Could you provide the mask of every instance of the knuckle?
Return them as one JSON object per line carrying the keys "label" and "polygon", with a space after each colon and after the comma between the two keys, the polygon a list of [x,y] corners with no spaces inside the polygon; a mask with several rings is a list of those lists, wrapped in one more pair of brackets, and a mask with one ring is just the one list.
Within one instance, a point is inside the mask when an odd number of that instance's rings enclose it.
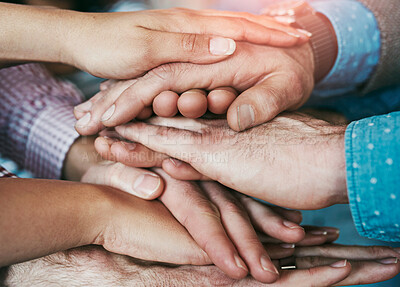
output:
{"label": "knuckle", "polygon": [[199,42],[199,36],[195,34],[183,34],[181,40],[181,46],[183,50],[183,51],[187,52],[192,53],[196,52],[198,50]]}

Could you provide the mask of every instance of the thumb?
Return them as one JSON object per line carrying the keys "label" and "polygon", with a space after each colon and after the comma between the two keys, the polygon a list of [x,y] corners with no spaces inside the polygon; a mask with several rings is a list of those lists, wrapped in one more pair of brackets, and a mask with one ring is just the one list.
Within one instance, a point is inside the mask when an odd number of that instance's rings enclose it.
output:
{"label": "thumb", "polygon": [[229,38],[214,36],[197,34],[181,33],[153,32],[157,34],[152,38],[151,49],[155,49],[152,53],[152,57],[155,57],[156,64],[160,65],[173,62],[189,62],[197,64],[208,64],[221,61],[233,54],[236,50],[236,42]]}
{"label": "thumb", "polygon": [[229,126],[236,131],[243,131],[255,126],[265,123],[273,119],[279,114],[285,110],[297,107],[301,103],[303,96],[303,89],[298,87],[302,84],[295,83],[292,76],[287,73],[279,72],[281,73],[272,73],[260,83],[244,92],[233,102],[228,111],[227,117]]}
{"label": "thumb", "polygon": [[107,185],[118,189],[146,200],[152,200],[160,196],[164,189],[164,182],[158,175],[150,171],[126,166],[120,163],[117,163],[105,161],[91,167],[82,178],[81,182],[83,182],[101,185]]}

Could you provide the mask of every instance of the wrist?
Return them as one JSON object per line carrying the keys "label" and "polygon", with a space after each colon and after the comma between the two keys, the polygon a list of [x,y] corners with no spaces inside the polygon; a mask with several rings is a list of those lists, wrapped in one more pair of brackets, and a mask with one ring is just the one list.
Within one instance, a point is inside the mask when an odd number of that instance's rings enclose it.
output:
{"label": "wrist", "polygon": [[349,202],[347,191],[346,169],[345,146],[345,138],[346,126],[335,126],[330,128],[330,133],[332,138],[329,140],[328,145],[325,149],[326,157],[326,161],[328,165],[329,176],[326,180],[331,183],[333,188],[331,194],[331,200],[332,204],[345,204]]}

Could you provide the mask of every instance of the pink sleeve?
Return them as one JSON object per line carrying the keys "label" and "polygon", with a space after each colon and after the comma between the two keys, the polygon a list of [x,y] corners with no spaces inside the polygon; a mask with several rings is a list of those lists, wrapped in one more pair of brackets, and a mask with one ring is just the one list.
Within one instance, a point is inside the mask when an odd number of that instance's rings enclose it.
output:
{"label": "pink sleeve", "polygon": [[20,166],[32,172],[36,177],[54,179],[60,178],[65,157],[70,147],[79,136],[74,128],[75,120],[73,113],[74,106],[82,102],[82,95],[73,84],[54,78],[41,64],[26,64],[0,70],[0,154],[17,162]]}

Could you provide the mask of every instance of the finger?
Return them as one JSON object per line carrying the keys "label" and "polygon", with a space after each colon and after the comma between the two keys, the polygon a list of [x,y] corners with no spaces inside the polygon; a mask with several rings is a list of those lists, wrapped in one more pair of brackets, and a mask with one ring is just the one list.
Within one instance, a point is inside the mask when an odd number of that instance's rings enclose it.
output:
{"label": "finger", "polygon": [[100,85],[100,91],[104,91],[108,89],[116,83],[116,80],[107,80],[103,82]]}
{"label": "finger", "polygon": [[181,130],[173,128],[150,125],[140,122],[136,122],[125,125],[116,127],[116,131],[123,137],[131,141],[140,143],[157,152],[169,155],[171,157],[176,158],[188,163],[193,160],[200,159],[202,147],[201,142],[201,134],[185,130]]}
{"label": "finger", "polygon": [[90,168],[88,172],[82,177],[82,182],[95,183],[95,184],[106,185],[116,188],[146,200],[151,200],[160,196],[164,189],[164,183],[158,175],[150,171],[129,167],[126,166],[120,163],[104,162]]}
{"label": "finger", "polygon": [[153,114],[153,110],[149,107],[148,107],[144,109],[138,114],[137,119],[140,120],[144,120],[150,118]]}
{"label": "finger", "polygon": [[74,108],[74,114],[76,119],[79,120],[89,112],[90,112],[94,104],[95,103],[105,95],[105,94],[106,93],[101,91],[91,98],[90,99],[75,107]]}
{"label": "finger", "polygon": [[172,177],[179,180],[192,181],[209,181],[212,180],[208,177],[203,175],[197,171],[191,166],[188,164],[176,159],[172,158],[167,158],[169,159],[165,159],[162,163],[162,167],[164,171]]}
{"label": "finger", "polygon": [[352,267],[352,271],[350,275],[345,279],[337,284],[335,286],[341,286],[358,285],[371,284],[380,282],[388,280],[394,277],[399,274],[400,270],[400,266],[399,262],[397,258],[387,258],[387,259],[376,261],[351,261]]}
{"label": "finger", "polygon": [[[342,286],[371,284],[380,282],[391,279],[399,273],[400,269],[400,265],[397,258],[387,258],[383,260],[371,261],[356,261],[350,260],[352,271],[350,275],[345,279],[338,283],[334,286]],[[316,257],[296,257],[296,264],[299,269],[307,269],[312,268],[318,266],[322,266],[331,265],[337,262],[338,258]]]}
{"label": "finger", "polygon": [[[267,122],[273,119],[280,113],[284,111],[301,105],[299,99],[303,98],[304,89],[296,88],[298,81],[291,79],[290,73],[272,73],[261,83],[245,91],[233,102],[228,111],[227,117],[229,125],[234,131],[243,131],[250,128]],[[293,83],[290,85],[286,84],[288,83]]]}
{"label": "finger", "polygon": [[[245,12],[234,12],[214,10],[209,10],[206,9],[198,11],[203,15],[210,16],[210,15],[217,16],[221,17],[222,16],[236,17],[243,18],[250,21],[255,23],[260,24],[271,29],[272,29],[288,33],[290,35],[301,37],[297,44],[302,44],[308,41],[311,35],[306,31],[289,26],[287,22],[280,23],[279,21],[276,21],[275,17],[270,17],[264,14],[265,15],[258,15]],[[268,45],[273,46],[273,43]],[[294,22],[290,22],[290,24]]]}
{"label": "finger", "polygon": [[263,245],[267,253],[270,257],[272,260],[285,258],[289,257],[293,255],[295,250],[294,245],[295,244],[290,244],[286,245],[282,244],[283,245],[275,244],[265,244]]}
{"label": "finger", "polygon": [[179,96],[177,93],[170,91],[165,91],[161,93],[154,99],[153,103],[153,107],[154,113],[161,117],[174,117],[178,112],[178,107],[177,109],[178,104]]}
{"label": "finger", "polygon": [[393,257],[399,257],[399,255],[396,251],[389,247],[383,246],[346,246],[340,245],[333,244],[329,245],[317,246],[310,247],[306,247],[296,248],[295,255],[299,257],[311,256],[312,257],[324,257],[341,258],[345,258],[353,260],[372,260],[383,259]]}
{"label": "finger", "polygon": [[314,286],[331,286],[345,279],[351,273],[352,269],[351,264],[346,261],[340,261],[335,263],[330,266],[326,266],[314,267],[309,269],[289,271],[281,271],[281,275],[278,286],[286,287],[287,286],[305,287]]}
{"label": "finger", "polygon": [[185,117],[194,119],[203,116],[207,111],[207,99],[205,90],[196,89],[192,89],[184,93],[179,97],[178,104],[178,108],[181,114]]}
{"label": "finger", "polygon": [[[278,23],[274,24],[271,20],[267,23],[261,16],[256,20],[264,23],[257,23],[250,20],[250,17],[237,17],[228,12],[226,15],[222,15],[221,12],[214,12],[216,15],[211,15],[209,9],[207,15],[203,15],[199,12],[192,13],[190,18],[186,13],[172,15],[176,21],[170,21],[170,19],[160,19],[159,26],[154,28],[166,30],[166,26],[169,32],[185,33],[206,34],[227,37],[237,41],[243,41],[263,45],[285,47],[290,47],[296,45],[301,41],[304,43],[304,34],[292,28],[286,28],[282,29],[283,25]],[[272,29],[267,26],[275,26],[272,28],[282,28],[280,29]],[[169,23],[167,27],[165,23]],[[154,23],[152,25],[158,25]]]}
{"label": "finger", "polygon": [[237,194],[246,209],[255,228],[273,237],[288,243],[295,243],[303,240],[305,236],[305,232],[304,228],[293,222],[286,220],[276,213],[266,205],[263,204],[249,197]]}
{"label": "finger", "polygon": [[271,209],[276,213],[289,220],[295,223],[300,224],[302,221],[303,217],[301,212],[296,210],[291,210],[283,208],[276,206],[270,206]]}
{"label": "finger", "polygon": [[229,237],[236,247],[241,257],[242,257],[249,268],[251,275],[257,280],[264,283],[273,283],[278,279],[279,275],[268,254],[259,240],[255,231],[251,224],[246,212],[243,209],[239,201],[234,198],[224,187],[217,183],[213,182],[203,182],[199,184],[207,195],[220,211],[222,223]]}
{"label": "finger", "polygon": [[204,195],[196,184],[190,182],[178,181],[170,177],[159,169],[155,169],[167,182],[165,191],[160,199],[171,212],[178,221],[185,227],[199,245],[208,255],[213,262],[218,267],[231,277],[237,279],[242,279],[247,275],[248,270],[245,264],[239,255],[235,247],[227,235],[221,222],[220,214],[218,210]]}
{"label": "finger", "polygon": [[149,168],[152,167],[161,167],[163,161],[170,157],[153,151],[140,144],[136,143],[130,143],[114,139],[100,137],[96,139],[95,144],[96,151],[105,159],[122,163],[122,164],[133,167]]}
{"label": "finger", "polygon": [[[94,134],[101,130],[104,127],[103,122],[104,119],[109,117],[113,114],[116,107],[113,103],[121,94],[125,90],[136,82],[136,80],[129,80],[127,81],[121,81],[116,83],[112,88],[100,93],[101,97],[96,99],[92,104],[90,111],[85,114],[76,124],[75,129],[82,135],[89,135]],[[144,106],[139,110],[137,112],[138,115],[145,107]]]}
{"label": "finger", "polygon": [[154,117],[150,119],[145,122],[153,125],[167,127],[172,127],[177,129],[191,131],[197,133],[201,133],[202,131],[206,126],[206,124],[200,119],[194,120],[196,119],[191,119],[182,117],[166,118],[156,117]]}
{"label": "finger", "polygon": [[209,111],[210,111],[215,114],[225,114],[230,106],[236,98],[238,94],[237,93],[233,88],[227,87],[223,87],[221,88],[215,89],[210,92],[207,97]]}
{"label": "finger", "polygon": [[306,233],[304,239],[299,242],[296,243],[296,246],[310,246],[321,245],[327,243],[328,241],[329,236],[328,235],[328,231],[327,231],[322,228],[320,229],[316,227],[310,226],[303,226],[305,230]]}

